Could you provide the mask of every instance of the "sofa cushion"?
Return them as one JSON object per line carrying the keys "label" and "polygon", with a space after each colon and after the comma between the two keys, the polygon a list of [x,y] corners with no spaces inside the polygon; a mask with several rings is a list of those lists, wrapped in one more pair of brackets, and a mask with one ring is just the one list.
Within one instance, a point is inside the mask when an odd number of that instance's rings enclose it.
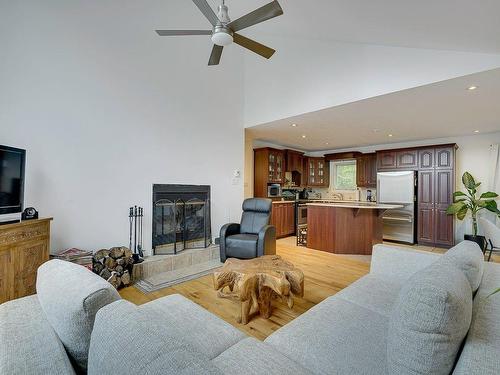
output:
{"label": "sofa cushion", "polygon": [[211,362],[225,374],[231,375],[235,374],[256,375],[268,374],[277,375],[302,375],[313,374],[288,357],[285,356],[271,346],[253,338],[246,338],[226,350]]}
{"label": "sofa cushion", "polygon": [[239,234],[235,235],[229,236],[226,239],[226,254],[232,257],[241,258],[252,258],[256,257],[257,251],[257,247],[258,235],[250,234]]}
{"label": "sofa cushion", "polygon": [[388,374],[449,374],[452,369],[462,341],[467,333],[470,325],[472,312],[472,293],[470,285],[463,272],[445,262],[438,262],[412,276],[403,286],[390,318],[387,346]]}
{"label": "sofa cushion", "polygon": [[[171,326],[160,320],[153,319],[128,301],[122,300],[113,303],[101,309],[97,314],[90,344],[88,368],[88,375],[117,374],[160,374],[164,375],[191,374],[219,374],[223,373],[212,363],[209,358],[185,341],[175,335],[171,335]],[[189,320],[191,316],[187,314],[179,317]]]}
{"label": "sofa cushion", "polygon": [[473,292],[477,290],[481,282],[484,266],[484,256],[478,244],[471,241],[462,241],[462,242],[448,250],[442,257],[443,260],[450,261],[452,264],[463,272],[469,281]]}
{"label": "sofa cushion", "polygon": [[68,353],[80,369],[85,369],[87,365],[87,358],[90,339],[96,312],[104,306],[121,298],[119,294],[109,283],[84,267],[72,263],[59,260],[52,260],[45,263],[38,269],[36,286],[38,298],[46,317],[64,345]]}
{"label": "sofa cushion", "polygon": [[42,310],[36,295],[10,301],[0,305],[0,374],[18,375],[33,374],[75,374],[62,343],[46,318]]}
{"label": "sofa cushion", "polygon": [[389,317],[392,311],[394,305],[398,297],[401,284],[390,279],[383,278],[369,274],[356,281],[348,287],[335,294],[335,298],[340,298],[371,310],[385,316]]}
{"label": "sofa cushion", "polygon": [[472,322],[468,333],[459,359],[455,367],[453,375],[495,375],[499,373],[500,365],[500,357],[499,353],[500,343],[500,293],[490,296],[491,292],[500,287],[500,264],[486,263],[484,266],[484,273],[481,284],[474,299]]}
{"label": "sofa cushion", "polygon": [[388,324],[388,318],[376,312],[333,296],[318,304],[302,315],[278,330],[267,338],[265,342],[281,352],[285,356],[297,362],[314,374],[340,374],[344,375],[361,374],[369,374],[378,375],[386,373],[386,339]]}
{"label": "sofa cushion", "polygon": [[168,334],[179,341],[183,341],[190,345],[205,356],[211,359],[217,356],[229,347],[246,338],[245,334],[193,302],[180,295],[171,295],[153,301],[137,307],[140,314],[152,321],[160,322],[163,327],[168,330]]}

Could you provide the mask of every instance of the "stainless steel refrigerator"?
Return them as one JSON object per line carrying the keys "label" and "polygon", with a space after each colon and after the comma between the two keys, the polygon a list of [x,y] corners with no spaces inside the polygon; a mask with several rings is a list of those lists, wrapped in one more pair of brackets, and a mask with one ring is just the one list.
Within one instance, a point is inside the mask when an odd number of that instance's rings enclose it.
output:
{"label": "stainless steel refrigerator", "polygon": [[377,199],[378,203],[382,203],[403,205],[404,208],[388,210],[383,214],[383,239],[407,243],[414,244],[416,239],[416,217],[415,213],[416,197],[416,176],[414,171],[402,171],[400,172],[382,172],[377,174]]}

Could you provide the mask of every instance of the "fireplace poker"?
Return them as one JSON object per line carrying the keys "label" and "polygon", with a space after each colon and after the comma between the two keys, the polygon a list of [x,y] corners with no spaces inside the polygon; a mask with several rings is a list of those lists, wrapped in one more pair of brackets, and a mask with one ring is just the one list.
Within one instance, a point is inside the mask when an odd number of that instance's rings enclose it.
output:
{"label": "fireplace poker", "polygon": [[132,250],[132,235],[133,217],[133,207],[130,207],[129,210],[129,249]]}

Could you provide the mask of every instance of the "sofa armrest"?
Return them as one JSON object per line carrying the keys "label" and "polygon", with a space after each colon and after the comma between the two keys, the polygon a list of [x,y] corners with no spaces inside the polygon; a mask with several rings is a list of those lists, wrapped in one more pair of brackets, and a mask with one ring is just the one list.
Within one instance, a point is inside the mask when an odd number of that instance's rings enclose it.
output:
{"label": "sofa armrest", "polygon": [[240,232],[240,224],[238,223],[230,223],[223,225],[220,231],[220,259],[223,264],[226,260],[227,256],[226,255],[226,246],[225,239],[229,236],[237,234],[241,233]]}
{"label": "sofa armrest", "polygon": [[439,259],[440,255],[428,252],[420,251],[396,246],[380,245],[374,245],[371,262],[370,274],[400,282],[404,281],[420,270],[430,265]]}
{"label": "sofa armrest", "polygon": [[276,230],[275,226],[271,225],[267,225],[261,229],[258,236],[257,252],[257,256],[270,255],[276,255]]}

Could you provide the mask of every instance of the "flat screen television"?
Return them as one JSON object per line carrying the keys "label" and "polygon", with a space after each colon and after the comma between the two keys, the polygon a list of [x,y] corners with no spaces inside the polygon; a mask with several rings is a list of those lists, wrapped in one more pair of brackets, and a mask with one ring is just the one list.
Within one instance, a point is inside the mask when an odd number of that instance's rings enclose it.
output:
{"label": "flat screen television", "polygon": [[22,212],[23,208],[24,183],[25,173],[25,163],[26,151],[21,149],[10,147],[0,145],[0,215],[18,213]]}

